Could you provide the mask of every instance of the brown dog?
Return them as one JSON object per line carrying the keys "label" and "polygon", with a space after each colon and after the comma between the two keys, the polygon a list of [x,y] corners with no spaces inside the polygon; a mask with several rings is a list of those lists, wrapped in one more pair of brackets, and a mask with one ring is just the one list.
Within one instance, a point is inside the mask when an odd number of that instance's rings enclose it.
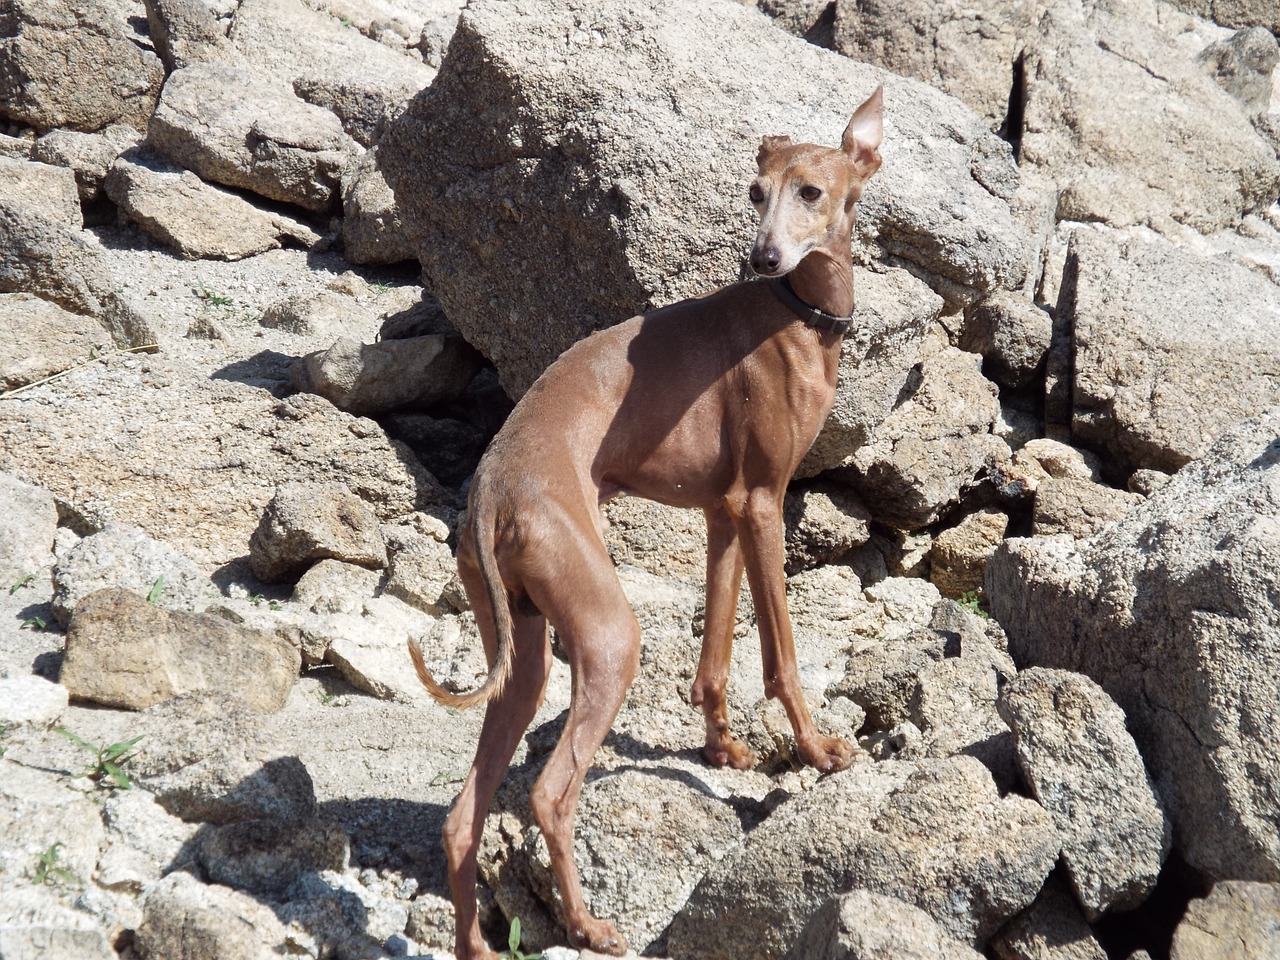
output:
{"label": "brown dog", "polygon": [[785,589],[782,508],[785,488],[833,405],[841,341],[854,305],[851,242],[856,200],[881,161],[882,92],[879,88],[854,113],[838,149],[791,143],[787,137],[765,137],[749,194],[761,217],[750,265],[767,282],[745,282],[626,321],[578,342],[553,363],[520,401],[476,469],[458,551],[458,568],[476,615],[491,670],[481,688],[462,696],[443,690],[428,672],[416,643],[409,647],[421,680],[440,703],[460,708],[489,701],[474,764],[444,827],[457,929],[455,951],[458,960],[495,957],[478,930],[476,903],[477,853],[488,805],[544,693],[552,659],[548,623],[555,625],[572,669],[572,697],[565,729],[533,791],[530,804],[547,842],[572,943],[615,955],[626,951],[616,926],[587,912],[573,856],[573,815],[589,764],[612,724],[639,664],[640,632],[605,548],[599,504],[622,492],[704,512],[709,533],[704,642],[690,700],[704,710],[708,732],[703,754],[711,764],[750,768],[755,758],[728,730],[725,696],[738,591],[745,568],[758,619],[767,696],[779,698],[789,715],[801,759],[823,771],[839,770],[849,763],[853,747],[816,730],[799,683]]}

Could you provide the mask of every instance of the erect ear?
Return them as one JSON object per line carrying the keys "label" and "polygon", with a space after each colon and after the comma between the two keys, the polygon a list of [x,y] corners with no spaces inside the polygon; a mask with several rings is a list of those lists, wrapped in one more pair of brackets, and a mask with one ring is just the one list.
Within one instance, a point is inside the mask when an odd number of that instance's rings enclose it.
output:
{"label": "erect ear", "polygon": [[857,108],[843,134],[841,148],[852,160],[860,175],[866,179],[879,167],[881,159],[877,151],[883,140],[883,86],[881,85]]}
{"label": "erect ear", "polygon": [[768,156],[775,151],[791,145],[791,140],[789,136],[784,135],[782,136],[763,136],[757,156],[757,162],[758,166],[763,166]]}

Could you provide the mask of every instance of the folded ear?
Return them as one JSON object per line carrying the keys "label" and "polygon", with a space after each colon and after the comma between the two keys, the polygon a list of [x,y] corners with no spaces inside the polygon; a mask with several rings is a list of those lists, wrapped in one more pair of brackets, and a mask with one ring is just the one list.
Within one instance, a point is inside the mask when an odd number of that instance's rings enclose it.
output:
{"label": "folded ear", "polygon": [[789,136],[784,135],[782,136],[763,136],[757,156],[757,162],[758,166],[763,166],[768,156],[775,151],[791,145],[792,142]]}
{"label": "folded ear", "polygon": [[857,108],[843,134],[841,149],[850,156],[862,177],[870,176],[879,167],[881,160],[877,151],[883,140],[883,86],[881,85]]}

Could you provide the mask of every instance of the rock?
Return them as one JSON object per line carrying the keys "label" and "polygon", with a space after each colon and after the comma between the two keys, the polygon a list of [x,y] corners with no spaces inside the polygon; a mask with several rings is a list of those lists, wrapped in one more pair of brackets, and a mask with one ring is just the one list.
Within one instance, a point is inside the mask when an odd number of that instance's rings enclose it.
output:
{"label": "rock", "polygon": [[60,679],[72,697],[118,708],[142,709],[186,693],[223,693],[258,711],[269,712],[282,708],[301,667],[298,651],[275,636],[241,628],[217,616],[164,610],[123,589],[106,589],[95,592],[77,604],[68,629],[65,654]]}
{"label": "rock", "polygon": [[934,540],[929,553],[930,579],[943,596],[955,599],[982,589],[987,559],[1004,537],[1009,523],[1007,514],[991,508],[985,508],[960,520],[956,526],[942,532]]}
{"label": "rock", "polygon": [[1063,533],[1079,539],[1091,536],[1106,524],[1122,517],[1133,507],[1146,499],[1139,494],[1122,491],[1082,479],[1062,479],[1047,477],[1038,487],[1035,494],[1031,533],[1039,537]]}
{"label": "rock", "polygon": [[886,272],[856,271],[858,328],[847,336],[840,360],[839,380],[833,408],[813,445],[796,472],[805,478],[847,462],[898,404],[919,363],[927,334],[943,306],[943,300],[920,280],[901,268]]}
{"label": "rock", "polygon": [[1252,117],[1269,112],[1272,90],[1272,74],[1280,58],[1280,48],[1270,30],[1259,26],[1240,29],[1228,39],[1210,44],[1197,55],[1196,59],[1223,88],[1243,105],[1247,114]]}
{"label": "rock", "polygon": [[144,131],[165,77],[161,63],[127,24],[134,5],[122,0],[16,0],[7,8],[0,51],[0,115],[43,132],[57,127],[92,132],[119,121]]}
{"label": "rock", "polygon": [[38,138],[32,152],[32,159],[72,170],[81,203],[93,202],[101,196],[101,187],[116,158],[140,139],[139,132],[126,125],[118,124],[109,127],[101,133],[84,133],[68,130],[53,130]]}
{"label": "rock", "polygon": [[[441,510],[450,517],[454,498],[418,465],[406,448],[388,439],[375,422],[342,413],[320,398],[301,394],[280,401],[262,388],[214,378],[191,378],[176,358],[158,355],[141,364],[98,365],[75,378],[28,391],[23,402],[0,404],[0,470],[18,470],[53,494],[90,530],[112,520],[134,524],[210,569],[245,558],[246,546],[279,484],[343,482],[369,505],[381,521],[421,509]],[[20,450],[44,450],[40,459],[20,456]]]}
{"label": "rock", "polygon": [[458,575],[454,554],[447,545],[448,529],[441,523],[426,532],[420,532],[408,527],[383,528],[388,547],[389,565],[384,592],[435,617],[451,610],[448,594]]}
{"label": "rock", "polygon": [[[73,889],[87,885],[92,880],[104,834],[103,824],[93,797],[72,785],[69,777],[58,771],[40,770],[6,759],[3,780],[0,784],[0,917],[5,917],[5,908],[16,891],[31,885],[42,855],[52,859],[51,866],[66,872],[49,876],[49,885]],[[0,919],[0,931],[6,926],[5,920]]]}
{"label": "rock", "polygon": [[601,510],[607,524],[605,536],[610,555],[616,565],[629,564],[656,576],[678,579],[686,583],[704,584],[706,575],[706,524],[701,512],[670,507],[636,497],[622,495],[607,502]]}
{"label": "rock", "polygon": [[[301,951],[314,956],[396,956],[398,939],[402,945],[411,905],[366,886],[371,871],[362,871],[359,880],[352,873],[325,872],[304,874],[290,890],[292,900],[278,908],[278,914],[290,927],[291,939]],[[373,877],[374,886],[389,887]],[[432,951],[427,957],[439,956]]]}
{"label": "rock", "polygon": [[846,488],[831,484],[823,484],[787,492],[784,503],[784,523],[786,527],[787,575],[835,561],[851,549],[868,541],[870,537],[870,516],[864,505]]}
{"label": "rock", "polygon": [[95,879],[102,887],[135,894],[140,893],[172,868],[181,866],[190,861],[190,843],[197,832],[197,827],[186,823],[165,811],[150,792],[139,790],[113,791],[102,804],[102,814],[106,829],[106,847],[99,861]]}
{"label": "rock", "polygon": [[196,612],[204,610],[216,595],[209,581],[192,561],[167,544],[150,538],[141,529],[123,524],[113,524],[81,540],[59,560],[54,570],[53,612],[61,624],[67,626],[80,602],[91,594],[106,588],[121,588],[145,597],[154,596],[154,605],[168,609]]}
{"label": "rock", "polygon": [[375,141],[377,129],[399,105],[432,82],[435,71],[416,60],[371,39],[342,21],[351,15],[314,8],[300,0],[276,0],[266,4],[246,4],[236,11],[230,39],[253,73],[273,78],[305,100],[337,115],[348,134],[365,147]]}
{"label": "rock", "polygon": [[1169,825],[1134,742],[1125,727],[1125,716],[1103,689],[1087,677],[1063,671],[1030,668],[1004,687],[999,702],[1000,713],[1013,732],[1019,768],[1034,797],[1049,811],[1062,841],[1063,859],[1074,892],[1090,922],[1110,910],[1130,910],[1142,903],[1153,890],[1169,847]]}
{"label": "rock", "polygon": [[270,907],[247,895],[223,886],[202,883],[186,872],[176,871],[151,887],[143,900],[143,922],[135,934],[134,948],[142,960],[266,960],[283,953],[290,935]]}
{"label": "rock", "polygon": [[883,175],[860,203],[858,248],[877,235],[879,245],[961,299],[1022,284],[1024,237],[1007,208],[1018,175],[1006,146],[958,103],[926,87],[817,49],[776,29],[767,17],[738,3],[719,3],[696,10],[619,0],[594,8],[588,19],[568,0],[547,0],[518,10],[503,3],[471,4],[461,18],[438,77],[389,128],[381,143],[383,167],[432,288],[465,337],[494,362],[509,393],[520,395],[555,356],[588,332],[656,306],[703,293],[737,277],[755,228],[742,197],[762,135],[786,131],[795,141],[834,142],[859,91],[888,80],[887,100],[896,132],[885,141]]}
{"label": "rock", "polygon": [[829,901],[813,915],[795,945],[785,956],[790,960],[933,960],[943,957],[953,960],[979,960],[983,955],[952,937],[923,910],[897,899],[863,890],[854,891]]}
{"label": "rock", "polygon": [[53,546],[58,524],[57,508],[52,496],[44,490],[23,482],[11,474],[0,473],[0,582],[11,586],[20,579],[37,573],[53,564]]}
{"label": "rock", "polygon": [[360,327],[371,326],[373,322],[372,311],[351,297],[336,290],[322,289],[292,294],[270,304],[262,313],[259,322],[263,327],[281,330],[301,336],[314,337],[337,337],[350,327],[354,317]]}
{"label": "rock", "polygon": [[330,558],[375,569],[384,568],[387,562],[386,547],[378,526],[377,517],[369,505],[341,484],[317,484],[289,483],[279,487],[266,508],[258,527],[250,541],[250,565],[255,575],[268,582],[290,579],[299,575],[317,561]]}
{"label": "rock", "polygon": [[1050,345],[1053,324],[1048,313],[1026,298],[1009,291],[998,291],[991,296],[980,301],[967,310],[959,344],[962,349],[983,355],[983,374],[1004,387],[1019,388],[1031,383],[1041,368]]}
{"label": "rock", "polygon": [[391,435],[406,443],[427,469],[444,484],[459,488],[474,472],[491,436],[488,431],[475,423],[420,413],[393,413],[381,418]]}
{"label": "rock", "polygon": [[1102,464],[1095,454],[1052,439],[1039,438],[1029,442],[1014,454],[1014,466],[1033,471],[1035,486],[1047,476],[1058,479],[1081,480],[1099,482],[1102,478]]}
{"label": "rock", "polygon": [[1148,469],[1140,469],[1131,474],[1126,484],[1130,492],[1136,493],[1148,498],[1171,478],[1168,474],[1160,471]]}
{"label": "rock", "polygon": [[39,162],[0,158],[0,198],[7,202],[35,205],[52,220],[73,230],[79,230],[83,225],[83,217],[80,206],[79,194],[74,174],[69,168]]}
{"label": "rock", "polygon": [[310,354],[293,368],[295,388],[323,396],[340,409],[358,415],[371,415],[407,407],[429,407],[457,399],[480,367],[481,358],[462,338],[455,335],[433,335],[365,344],[348,337],[341,337],[327,350]]}
{"label": "rock", "polygon": [[207,185],[196,176],[139,151],[129,151],[117,159],[105,181],[105,190],[126,218],[138,225],[148,236],[175,249],[185,259],[240,260],[281,246],[284,237],[314,247],[321,239],[312,229],[281,214],[264,212],[236,194]]}
{"label": "rock", "polygon": [[202,829],[192,845],[194,857],[208,881],[253,894],[260,899],[278,901],[294,899],[290,894],[293,885],[322,871],[343,871],[350,863],[349,839],[338,824],[320,818],[313,822],[285,823],[264,819],[239,821]]}
{"label": "rock", "polygon": [[751,943],[753,955],[766,959],[784,956],[814,912],[834,894],[859,887],[903,900],[927,912],[949,935],[968,944],[983,944],[1001,924],[1033,900],[1058,853],[1058,840],[1045,812],[1032,801],[1014,796],[999,798],[987,770],[974,758],[958,757],[915,764],[896,761],[858,766],[820,781],[807,793],[781,806],[748,836],[741,847],[711,869],[672,924],[668,950],[674,959],[737,957],[740,943]]}
{"label": "rock", "polygon": [[229,64],[199,63],[171,73],[150,123],[149,142],[171,160],[207,180],[256,193],[268,199],[292,203],[318,214],[337,207],[343,170],[360,150],[346,134],[335,116],[327,110],[306,103],[287,91],[263,83],[245,69]]}
{"label": "rock", "polygon": [[7,731],[28,726],[38,729],[47,729],[56,723],[68,706],[68,690],[63,686],[34,675],[0,676],[0,729]]}
{"label": "rock", "polygon": [[6,891],[0,903],[0,956],[14,960],[34,960],[39,957],[54,956],[68,960],[116,960],[118,955],[96,921],[87,913],[65,905],[59,894],[43,886]]}
{"label": "rock", "polygon": [[1137,3],[1114,3],[1086,8],[1063,2],[1045,10],[1027,43],[1025,113],[1020,153],[1023,166],[1063,185],[1056,210],[1060,219],[1103,222],[1116,226],[1144,223],[1162,231],[1175,231],[1178,223],[1206,233],[1235,223],[1245,214],[1270,205],[1280,185],[1280,167],[1273,149],[1251,126],[1236,101],[1200,69],[1156,23],[1153,10]]}
{"label": "rock", "polygon": [[392,192],[378,164],[377,155],[379,149],[375,146],[368,151],[349,172],[343,183],[342,197],[343,209],[342,237],[344,254],[353,264],[392,264],[414,259],[415,251],[408,239]]}
{"label": "rock", "polygon": [[919,629],[892,638],[858,639],[850,653],[846,676],[829,691],[834,694],[848,697],[866,712],[868,730],[888,732],[908,718],[912,700],[918,691],[921,675],[947,655],[947,640],[941,633],[927,629]]}
{"label": "rock", "polygon": [[1170,956],[1172,960],[1247,960],[1270,957],[1280,939],[1280,885],[1227,880],[1216,883],[1207,897],[1191,901],[1183,918],[1174,933]]}
{"label": "rock", "polygon": [[835,4],[829,0],[761,0],[758,4],[761,11],[774,18],[775,23],[789,32],[821,47],[834,48],[833,27]]}
{"label": "rock", "polygon": [[910,531],[937,522],[995,464],[1011,458],[1007,445],[990,431],[999,414],[996,386],[980,376],[978,356],[945,347],[923,361],[909,392],[874,432],[869,442],[855,452],[849,477],[875,519]]}
{"label": "rock", "polygon": [[195,694],[172,698],[137,715],[134,729],[143,735],[127,769],[135,784],[153,795],[166,812],[185,821],[218,824],[259,820],[298,824],[314,821],[318,809],[313,782],[304,764],[295,755],[297,746],[282,742],[271,731],[265,716],[245,706],[241,698],[223,694]]}
{"label": "rock", "polygon": [[71,312],[97,318],[118,344],[140,346],[155,342],[156,334],[118,291],[104,263],[101,248],[86,239],[82,231],[49,218],[40,209],[24,202],[0,200],[0,293],[14,292],[32,294],[55,303]]}
{"label": "rock", "polygon": [[[1248,269],[1197,254],[1159,238],[1085,228],[1072,234],[1058,313],[1071,323],[1074,352],[1071,429],[1081,442],[1107,451],[1126,472],[1139,467],[1172,472],[1199,455],[1228,427],[1280,400],[1269,357],[1280,350],[1280,328],[1264,319],[1280,315],[1280,289]],[[1204,357],[1214,356],[1216,375],[1205,377]]]}
{"label": "rock", "polygon": [[860,2],[856,0],[835,0],[834,48],[846,55],[928,83],[965,102],[996,130],[1006,123],[1020,55],[1038,7],[1024,0],[995,0],[979,4]]}
{"label": "rock", "polygon": [[986,588],[993,616],[1005,627],[1015,662],[1082,672],[1101,685],[1122,710],[1174,828],[1174,845],[1190,864],[1209,878],[1280,878],[1280,843],[1269,825],[1280,813],[1272,785],[1280,781],[1280,757],[1270,739],[1249,732],[1266,728],[1277,694],[1274,650],[1278,645],[1273,585],[1280,576],[1280,531],[1273,519],[1279,509],[1280,409],[1272,409],[1236,427],[1128,514],[1087,541],[1074,542],[1062,537],[1006,540],[989,561]]}
{"label": "rock", "polygon": [[339,618],[327,628],[330,638],[325,656],[343,678],[355,688],[380,699],[390,700],[421,701],[427,696],[416,675],[406,668],[405,639],[432,635],[425,645],[433,647],[443,633],[455,641],[459,633],[456,623],[448,621],[438,623],[394,597],[384,596],[368,603],[360,618]]}
{"label": "rock", "polygon": [[[615,919],[633,951],[647,953],[661,949],[667,927],[709,867],[732,850],[743,837],[743,828],[732,806],[711,795],[703,785],[664,775],[661,771],[628,770],[596,778],[584,788],[576,820],[575,837],[576,859],[594,912]],[[528,862],[507,868],[530,876],[536,894],[560,921],[546,845],[539,830],[527,833],[517,856]]]}
{"label": "rock", "polygon": [[198,63],[233,60],[234,56],[224,30],[215,17],[213,8],[199,0],[144,0],[150,37],[167,73]]}
{"label": "rock", "polygon": [[0,294],[0,392],[17,388],[70,368],[94,355],[113,348],[110,334],[93,318],[72,313],[47,300],[24,293]]}
{"label": "rock", "polygon": [[990,945],[997,960],[1107,960],[1107,954],[1095,938],[1078,905],[1063,883],[1052,876],[1033,905],[1002,929]]}

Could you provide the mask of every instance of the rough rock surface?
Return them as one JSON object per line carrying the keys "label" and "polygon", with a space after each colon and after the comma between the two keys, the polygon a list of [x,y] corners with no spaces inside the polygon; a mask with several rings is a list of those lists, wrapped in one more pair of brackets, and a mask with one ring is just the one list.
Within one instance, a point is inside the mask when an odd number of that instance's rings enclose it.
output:
{"label": "rough rock surface", "polygon": [[1107,960],[1107,954],[1095,938],[1077,903],[1064,883],[1052,875],[1034,904],[1003,928],[990,946],[998,960]]}
{"label": "rough rock surface", "polygon": [[986,589],[993,613],[1008,633],[1010,649],[1018,663],[1076,670],[1093,677],[1121,707],[1174,827],[1174,843],[1189,862],[1211,878],[1280,878],[1280,846],[1273,828],[1280,763],[1271,739],[1253,732],[1268,729],[1275,695],[1280,631],[1274,585],[1280,581],[1280,529],[1274,519],[1280,511],[1280,409],[1272,409],[1238,426],[1118,522],[1080,544],[1061,538],[1005,541],[989,562]]}
{"label": "rough rock surface", "polygon": [[813,915],[793,948],[787,955],[788,960],[934,960],[943,956],[954,960],[980,960],[981,954],[951,936],[923,910],[897,899],[863,890],[856,890],[848,894],[832,899]]}
{"label": "rough rock surface", "polygon": [[58,524],[57,508],[52,497],[45,491],[19,480],[12,475],[0,473],[0,581],[11,586],[24,577],[32,576],[53,563],[53,547]]}
{"label": "rough rock surface", "polygon": [[1035,492],[1032,521],[1032,533],[1038,537],[1064,533],[1077,538],[1085,538],[1097,532],[1107,523],[1118,519],[1144,499],[1141,495],[1113,489],[1086,479],[1048,477],[1039,484]]}
{"label": "rough rock surface", "polygon": [[377,516],[366,503],[341,484],[315,484],[292,483],[280,486],[264,511],[258,526],[249,542],[250,564],[256,576],[267,581],[276,581],[298,576],[318,560],[331,559],[373,568],[385,568],[387,561],[386,546],[379,529]]}
{"label": "rough rock surface", "polygon": [[[786,132],[798,141],[835,142],[860,96],[887,81],[891,120],[884,147],[885,166],[860,205],[859,248],[875,235],[882,248],[968,296],[1022,283],[1024,238],[1007,205],[1018,178],[1006,146],[957,103],[926,87],[814,48],[777,30],[765,16],[740,4],[718,3],[702,8],[657,8],[627,0],[585,8],[569,0],[523,4],[471,3],[462,16],[438,78],[389,129],[380,158],[434,290],[465,336],[495,363],[509,392],[519,395],[562,349],[588,332],[656,306],[709,291],[737,277],[754,226],[742,194],[762,135]],[[559,256],[544,256],[553,236]]]}
{"label": "rough rock surface", "polygon": [[1174,934],[1170,960],[1241,960],[1272,955],[1280,939],[1280,885],[1227,880],[1217,883],[1207,897],[1192,901]]}
{"label": "rough rock surface", "polygon": [[[1072,234],[1058,313],[1071,324],[1073,353],[1071,430],[1084,442],[1104,449],[1128,468],[1146,467],[1171,472],[1202,453],[1225,428],[1280,399],[1271,359],[1280,349],[1280,288],[1249,269],[1193,253],[1160,238],[1085,228]],[[1213,356],[1220,375],[1205,377],[1205,356]]]}
{"label": "rough rock surface", "polygon": [[1098,685],[1086,677],[1069,672],[1034,668],[1023,671],[1002,690],[998,709],[1012,731],[1019,768],[1033,795],[1050,812],[1062,842],[1064,863],[1075,894],[1091,921],[1108,911],[1132,909],[1145,900],[1154,887],[1169,847],[1169,824],[1124,721],[1124,714]]}
{"label": "rough rock surface", "polygon": [[74,698],[119,708],[142,709],[180,695],[192,693],[221,693],[256,710],[268,712],[282,707],[296,678],[301,663],[297,649],[275,635],[245,629],[216,616],[165,610],[128,591],[108,588],[89,595],[77,605],[69,625],[60,681]]}
{"label": "rough rock surface", "polygon": [[814,912],[831,896],[859,886],[919,906],[955,938],[970,944],[984,943],[999,926],[1033,900],[1057,855],[1058,840],[1044,810],[1022,797],[999,798],[986,768],[970,757],[934,761],[861,765],[821,782],[807,794],[782,807],[748,835],[743,847],[712,868],[671,926],[669,951],[675,959],[736,957],[737,944],[745,940],[761,958],[783,957]]}

